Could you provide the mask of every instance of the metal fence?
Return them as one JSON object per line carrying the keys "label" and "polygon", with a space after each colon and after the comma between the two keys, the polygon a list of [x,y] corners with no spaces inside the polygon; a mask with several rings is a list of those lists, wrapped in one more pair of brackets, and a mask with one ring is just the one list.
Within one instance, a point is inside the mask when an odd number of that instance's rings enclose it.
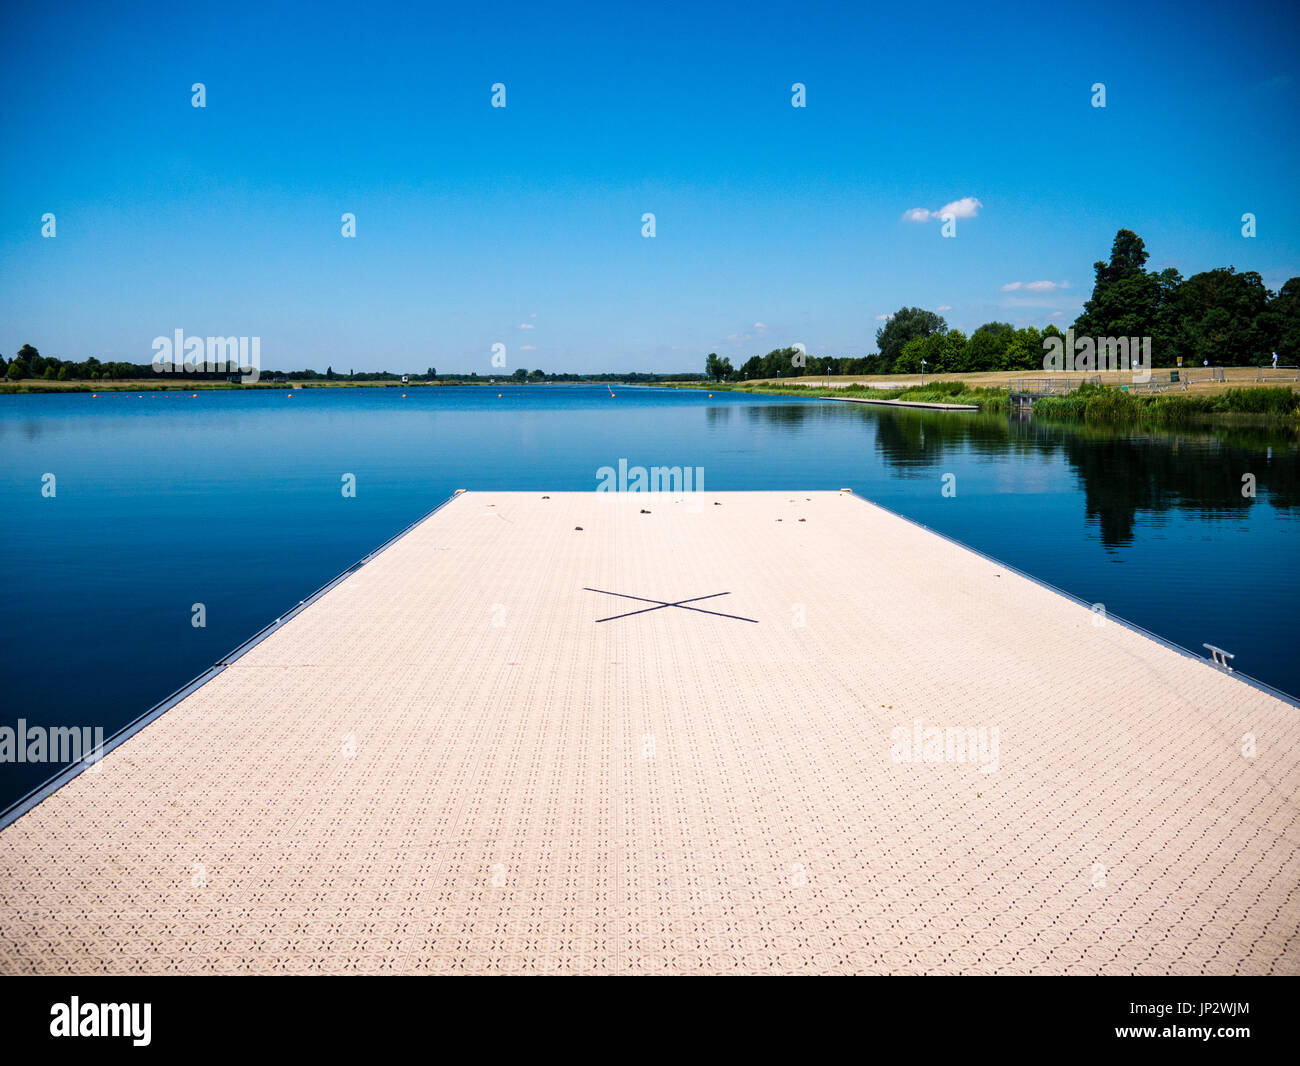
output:
{"label": "metal fence", "polygon": [[1100,375],[1086,378],[1031,378],[1013,379],[1008,387],[1012,394],[1037,396],[1052,395],[1064,395],[1077,390],[1085,384],[1101,384]]}

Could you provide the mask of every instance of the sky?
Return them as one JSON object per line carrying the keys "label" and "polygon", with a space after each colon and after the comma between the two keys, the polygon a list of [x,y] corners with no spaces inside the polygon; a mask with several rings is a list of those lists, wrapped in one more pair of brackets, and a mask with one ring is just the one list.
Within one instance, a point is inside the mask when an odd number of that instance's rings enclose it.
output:
{"label": "sky", "polygon": [[[263,368],[495,373],[492,345],[505,345],[507,367],[562,372],[702,370],[707,352],[742,360],[798,342],[812,355],[868,355],[884,316],[904,305],[931,308],[966,332],[989,320],[1068,326],[1092,291],[1092,268],[1122,226],[1144,237],[1153,268],[1257,270],[1272,290],[1300,271],[1300,7],[1268,3],[1202,4],[535,4],[503,0],[490,4],[2,4],[0,81],[0,355],[31,342],[45,355],[150,362],[155,336],[259,336]],[[955,215],[955,236],[942,236],[944,207]],[[1256,215],[1256,237],[1242,237],[1244,213]],[[1093,107],[1094,83],[1105,84],[1106,107]],[[355,237],[342,236],[344,212],[355,215]],[[806,107],[792,107],[794,84],[804,84]],[[193,107],[193,84],[203,83],[206,107]],[[44,215],[55,215],[55,236],[42,236]],[[499,82],[506,107],[491,106]]]}

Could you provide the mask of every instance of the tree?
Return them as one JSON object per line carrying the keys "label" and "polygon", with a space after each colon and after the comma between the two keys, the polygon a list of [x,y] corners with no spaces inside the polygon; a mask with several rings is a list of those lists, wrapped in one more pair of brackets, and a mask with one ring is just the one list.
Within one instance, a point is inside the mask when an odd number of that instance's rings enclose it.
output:
{"label": "tree", "polygon": [[1126,229],[1119,229],[1112,243],[1111,259],[1108,264],[1100,262],[1094,264],[1097,280],[1110,284],[1127,277],[1145,273],[1145,265],[1149,257],[1145,249],[1144,241],[1133,231]]}
{"label": "tree", "polygon": [[427,370],[427,376],[429,380],[434,380],[436,377],[436,369],[431,366]]}
{"label": "tree", "polygon": [[961,371],[968,362],[967,352],[968,340],[962,331],[953,329],[924,336],[915,336],[908,341],[895,364],[894,371],[902,373],[917,373],[922,370],[921,359],[925,360],[924,370],[928,374]]}
{"label": "tree", "polygon": [[528,377],[529,381],[538,382],[545,380],[545,373],[540,369],[534,369],[529,373]]}
{"label": "tree", "polygon": [[705,368],[705,372],[708,377],[716,382],[722,380],[722,360],[720,360],[716,353],[709,353],[706,359]]}
{"label": "tree", "polygon": [[1183,356],[1197,366],[1207,359],[1211,364],[1237,365],[1269,363],[1277,335],[1277,316],[1272,307],[1271,295],[1256,272],[1237,273],[1233,267],[1218,268],[1191,276],[1173,294],[1168,318],[1173,328],[1173,354]]}
{"label": "tree", "polygon": [[15,381],[20,380],[26,376],[26,370],[22,363],[16,357],[9,365],[6,373],[7,379]]}
{"label": "tree", "polygon": [[1284,283],[1280,291],[1270,302],[1269,308],[1273,325],[1276,348],[1280,362],[1292,365],[1300,365],[1300,277],[1293,277]]}
{"label": "tree", "polygon": [[[1042,345],[1042,334],[1032,326],[1016,331],[1013,335],[1004,355],[1004,363],[1002,369],[1011,370],[1030,370],[1041,369],[1044,352]],[[1055,330],[1055,326],[1049,326],[1048,330]]]}
{"label": "tree", "polygon": [[57,380],[61,381],[65,381],[69,380],[68,370],[66,366],[61,366],[58,372]]}
{"label": "tree", "polygon": [[1159,365],[1173,365],[1175,355],[1170,304],[1182,281],[1176,270],[1169,269],[1156,274],[1148,273],[1144,268],[1148,257],[1143,240],[1131,230],[1120,229],[1113,240],[1110,262],[1094,262],[1095,282],[1093,292],[1073,326],[1076,335],[1092,337],[1153,337],[1153,360]]}
{"label": "tree", "polygon": [[513,380],[521,383],[525,382],[528,376],[528,371],[523,368],[517,368],[511,376]]}
{"label": "tree", "polygon": [[877,331],[876,341],[885,373],[891,372],[906,343],[915,338],[925,338],[937,333],[947,332],[946,320],[937,313],[916,307],[902,307]]}
{"label": "tree", "polygon": [[979,327],[970,338],[966,348],[966,356],[962,369],[968,371],[1000,370],[1005,368],[1006,357],[1015,333],[1014,327],[1007,323],[991,322]]}

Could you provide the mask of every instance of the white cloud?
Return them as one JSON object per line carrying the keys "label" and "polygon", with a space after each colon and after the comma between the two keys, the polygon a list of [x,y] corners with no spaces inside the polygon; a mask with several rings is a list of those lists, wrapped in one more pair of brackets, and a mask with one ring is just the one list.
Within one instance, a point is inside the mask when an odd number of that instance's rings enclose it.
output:
{"label": "white cloud", "polygon": [[754,323],[753,328],[761,331],[765,331],[768,328],[766,324],[760,321]]}
{"label": "white cloud", "polygon": [[952,305],[940,305],[935,309],[938,311],[948,311],[952,310]]}
{"label": "white cloud", "polygon": [[975,218],[984,205],[976,197],[965,197],[948,203],[937,210],[930,210],[923,208],[912,208],[905,211],[902,217],[904,221],[917,222],[937,221],[949,216],[955,219],[966,219]]}
{"label": "white cloud", "polygon": [[880,314],[876,316],[876,321],[888,321],[894,318],[894,314]]}
{"label": "white cloud", "polygon": [[530,323],[522,323],[517,327],[522,330],[534,330],[535,326]]}
{"label": "white cloud", "polygon": [[949,215],[958,219],[967,219],[976,217],[978,212],[983,206],[979,200],[973,197],[966,197],[949,203],[934,214],[940,218]]}
{"label": "white cloud", "polygon": [[1005,284],[1000,288],[1005,292],[1022,290],[1039,293],[1052,292],[1070,288],[1069,281],[1056,282],[1047,280],[1038,280],[1040,281],[1024,282],[1017,281]]}
{"label": "white cloud", "polygon": [[531,351],[536,350],[534,345],[523,345],[521,347],[521,351]]}

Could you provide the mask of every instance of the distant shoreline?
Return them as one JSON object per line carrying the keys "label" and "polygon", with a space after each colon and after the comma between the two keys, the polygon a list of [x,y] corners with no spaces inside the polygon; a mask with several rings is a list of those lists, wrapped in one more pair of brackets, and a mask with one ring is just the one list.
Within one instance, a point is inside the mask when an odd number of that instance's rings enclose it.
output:
{"label": "distant shoreline", "polygon": [[520,382],[508,379],[497,381],[481,380],[421,381],[404,384],[387,380],[365,381],[314,380],[274,382],[267,380],[247,384],[205,380],[187,380],[173,377],[169,380],[143,379],[124,379],[105,381],[51,381],[43,379],[24,379],[0,382],[0,394],[38,394],[124,392],[273,391],[298,391],[308,389],[370,388],[413,389],[436,387],[469,387],[510,388],[578,385],[596,387],[607,385],[618,387],[645,386],[658,387],[687,384],[679,379],[651,382],[610,380],[572,381],[540,381]]}

